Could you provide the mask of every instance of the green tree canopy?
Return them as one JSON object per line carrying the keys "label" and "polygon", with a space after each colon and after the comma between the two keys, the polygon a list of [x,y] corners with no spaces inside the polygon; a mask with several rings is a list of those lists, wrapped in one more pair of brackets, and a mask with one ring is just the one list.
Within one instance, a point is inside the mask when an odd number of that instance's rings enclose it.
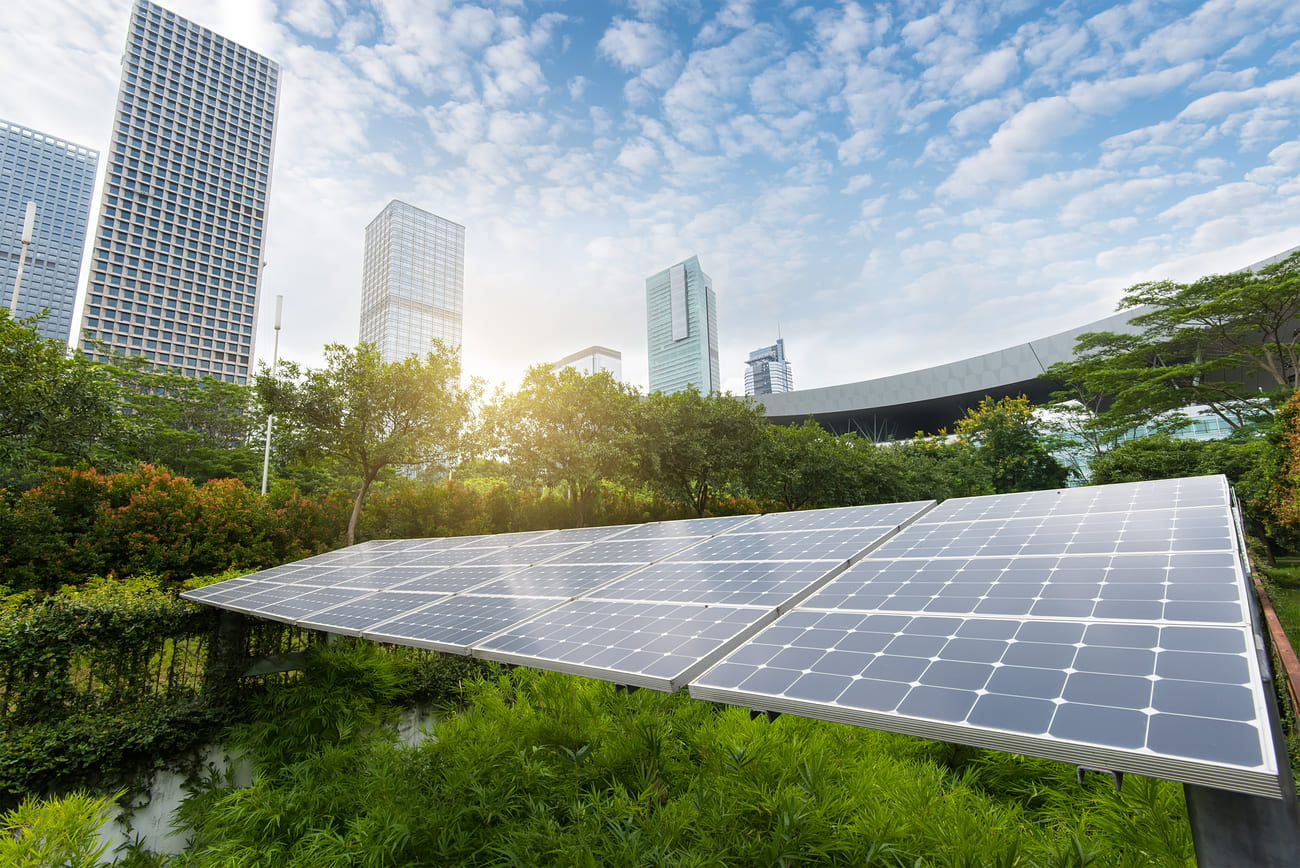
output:
{"label": "green tree canopy", "polygon": [[566,486],[575,524],[582,527],[588,518],[593,499],[603,482],[626,476],[633,468],[636,444],[635,409],[639,396],[633,387],[615,381],[608,372],[585,375],[569,367],[553,372],[547,364],[531,367],[517,393],[499,396],[486,415],[490,442],[508,462],[513,475],[520,481],[547,486]]}
{"label": "green tree canopy", "polygon": [[65,343],[44,338],[35,328],[39,318],[13,319],[7,310],[0,309],[0,487],[23,486],[32,483],[34,475],[55,464],[71,464],[81,460],[92,460],[117,437],[121,427],[114,382],[105,366],[90,361],[80,353],[69,351]]}
{"label": "green tree canopy", "polygon": [[374,345],[362,344],[353,349],[336,343],[325,347],[325,367],[311,370],[290,362],[281,362],[280,376],[273,378],[264,370],[258,374],[257,389],[262,401],[304,455],[333,458],[357,474],[360,482],[347,528],[347,544],[354,544],[357,524],[367,493],[381,470],[387,467],[453,463],[462,446],[482,386],[476,381],[462,386],[458,353],[437,341],[433,349],[422,358],[414,354],[401,361],[384,363]]}
{"label": "green tree canopy", "polygon": [[261,456],[257,434],[264,430],[265,418],[255,412],[256,393],[253,387],[220,381],[209,375],[197,380],[169,368],[155,366],[141,356],[111,355],[109,370],[119,384],[120,401],[129,414],[130,427],[119,449],[124,463],[140,462],[166,467],[174,473],[199,482],[220,478],[238,478],[252,486],[260,474]]}
{"label": "green tree canopy", "polygon": [[726,394],[702,395],[693,387],[671,394],[654,392],[641,404],[638,424],[641,440],[639,451],[641,478],[660,496],[680,503],[702,517],[712,497],[730,485],[741,485],[762,459],[767,425],[762,406],[749,399]]}
{"label": "green tree canopy", "polygon": [[1074,401],[1074,412],[1083,418],[1078,428],[1082,439],[1100,453],[1120,440],[1125,433],[1141,423],[1174,430],[1182,423],[1181,408],[1204,404],[1235,429],[1257,424],[1269,413],[1268,403],[1259,401],[1262,393],[1283,397],[1295,389],[1300,371],[1300,251],[1257,271],[1207,276],[1188,284],[1165,281],[1141,283],[1127,289],[1117,309],[1138,311],[1130,321],[1137,333],[1094,332],[1078,337],[1073,360],[1052,365],[1043,376],[1067,384],[1055,397],[1059,403]]}
{"label": "green tree canopy", "polygon": [[1068,476],[1067,469],[1051,455],[1043,424],[1037,418],[1027,398],[1023,396],[1015,398],[1006,397],[996,402],[986,396],[977,408],[967,411],[967,415],[956,423],[955,432],[958,442],[974,448],[976,456],[991,469],[994,492],[1002,493],[1048,489],[1065,486]]}

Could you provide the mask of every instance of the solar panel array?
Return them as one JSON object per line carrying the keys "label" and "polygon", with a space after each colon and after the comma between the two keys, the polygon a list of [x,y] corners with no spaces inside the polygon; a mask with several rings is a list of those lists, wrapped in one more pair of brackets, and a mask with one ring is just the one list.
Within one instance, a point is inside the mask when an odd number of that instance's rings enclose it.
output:
{"label": "solar panel array", "polygon": [[1264,795],[1280,794],[1246,587],[1226,482],[1219,476],[1193,479],[952,500],[927,513],[696,679],[689,690],[699,698],[797,714]]}
{"label": "solar panel array", "polygon": [[1203,478],[926,502],[491,536],[366,543],[189,592],[188,599],[316,629],[532,666],[669,691],[688,686],[693,696],[767,711],[786,712],[1264,795],[1280,794],[1238,536],[1225,479]]}

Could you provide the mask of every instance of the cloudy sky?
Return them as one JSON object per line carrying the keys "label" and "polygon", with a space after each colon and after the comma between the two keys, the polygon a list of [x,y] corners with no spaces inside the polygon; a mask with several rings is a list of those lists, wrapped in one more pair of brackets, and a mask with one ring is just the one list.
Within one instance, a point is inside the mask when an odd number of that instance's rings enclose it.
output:
{"label": "cloudy sky", "polygon": [[[742,393],[745,354],[783,335],[801,389],[860,380],[950,361],[1064,330],[1111,313],[1123,288],[1140,280],[1230,271],[1300,244],[1300,5],[1291,0],[1137,0],[1131,3],[933,2],[730,2],[651,0],[597,3],[406,0],[172,0],[162,5],[280,62],[282,81],[258,355],[270,359],[274,295],[286,297],[280,355],[314,364],[326,342],[357,342],[362,230],[390,199],[399,198],[467,226],[464,351],[468,371],[513,386],[527,367],[598,343],[623,352],[625,379],[646,386],[644,278],[695,254],[717,290],[724,386]],[[104,151],[107,146],[130,0],[6,2],[0,10],[0,117]]]}

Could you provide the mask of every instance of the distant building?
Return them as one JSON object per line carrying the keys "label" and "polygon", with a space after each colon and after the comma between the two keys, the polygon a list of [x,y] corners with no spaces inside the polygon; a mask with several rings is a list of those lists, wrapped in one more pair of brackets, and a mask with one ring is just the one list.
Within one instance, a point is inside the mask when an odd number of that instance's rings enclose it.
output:
{"label": "distant building", "polygon": [[42,336],[66,342],[70,335],[98,159],[98,152],[0,119],[0,297],[6,309],[12,297],[21,251],[21,239],[28,202],[35,202],[35,220],[31,244],[27,248],[15,317],[30,317],[47,308],[48,313],[38,326]]}
{"label": "distant building", "polygon": [[693,384],[702,395],[721,391],[716,306],[712,281],[702,270],[696,256],[647,278],[646,285],[649,391],[671,393],[683,390]]}
{"label": "distant building", "polygon": [[392,200],[366,228],[362,276],[360,340],[377,346],[384,362],[398,361],[414,354],[422,356],[430,350],[434,338],[458,349],[462,343],[465,227],[398,200]]}
{"label": "distant building", "polygon": [[622,381],[622,359],[621,352],[599,346],[592,346],[562,358],[552,365],[552,371],[558,371],[564,368],[572,368],[589,375],[605,371],[609,372],[615,381]]}
{"label": "distant building", "polygon": [[745,384],[745,394],[751,396],[787,392],[793,389],[791,366],[784,354],[783,339],[778,338],[777,342],[771,346],[752,351],[746,363]]}
{"label": "distant building", "polygon": [[129,23],[98,224],[92,251],[79,346],[93,358],[104,359],[98,344],[195,377],[209,375],[227,382],[246,384],[253,354],[273,155],[279,68],[275,62],[146,0],[136,0]]}

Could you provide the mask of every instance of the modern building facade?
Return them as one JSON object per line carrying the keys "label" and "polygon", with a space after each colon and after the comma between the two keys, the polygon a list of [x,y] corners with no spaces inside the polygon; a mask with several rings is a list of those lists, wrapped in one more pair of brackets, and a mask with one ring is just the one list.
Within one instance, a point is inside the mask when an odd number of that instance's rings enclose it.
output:
{"label": "modern building facade", "polygon": [[591,375],[602,372],[608,372],[615,381],[622,381],[622,361],[621,352],[601,346],[591,346],[562,358],[551,366],[555,372],[565,368],[572,368],[586,375]]}
{"label": "modern building facade", "polygon": [[433,338],[459,349],[462,341],[465,227],[398,200],[392,200],[366,228],[363,259],[360,325],[360,340],[377,346],[384,362],[398,361],[412,354],[422,355],[430,350]]}
{"label": "modern building facade", "polygon": [[[1051,365],[1073,359],[1077,337],[1088,332],[1138,333],[1142,330],[1129,321],[1153,308],[1140,306],[1056,334],[951,363],[858,382],[794,391],[766,398],[763,402],[767,419],[774,424],[796,425],[811,417],[835,435],[853,432],[876,441],[908,439],[918,432],[932,432],[951,427],[986,397],[996,400],[1024,395],[1034,404],[1043,404],[1063,385],[1040,377]],[[1241,271],[1255,271],[1300,251],[1300,246],[1248,266]],[[1190,430],[1195,435],[1211,436],[1209,426],[1194,422]],[[1248,389],[1267,384],[1253,382],[1251,372],[1241,372]],[[1194,421],[1202,414],[1189,412]]]}
{"label": "modern building facade", "polygon": [[745,384],[745,394],[751,396],[787,392],[793,389],[791,365],[785,357],[783,339],[778,338],[777,342],[771,346],[752,351],[746,363]]}
{"label": "modern building facade", "polygon": [[697,257],[692,257],[646,279],[646,288],[649,391],[671,393],[693,386],[702,394],[721,392],[716,305],[711,278],[702,271]]}
{"label": "modern building facade", "polygon": [[32,238],[27,250],[15,315],[21,318],[48,311],[37,327],[42,335],[53,340],[69,341],[98,159],[97,151],[0,119],[0,292],[6,306],[12,299],[22,246],[21,240],[28,202],[35,204],[35,219]]}
{"label": "modern building facade", "polygon": [[209,375],[228,382],[246,383],[253,353],[272,166],[279,67],[275,62],[145,0],[138,0],[132,11],[109,150],[100,213],[92,250],[80,345],[89,356],[102,359],[105,349],[139,357],[194,377]]}

